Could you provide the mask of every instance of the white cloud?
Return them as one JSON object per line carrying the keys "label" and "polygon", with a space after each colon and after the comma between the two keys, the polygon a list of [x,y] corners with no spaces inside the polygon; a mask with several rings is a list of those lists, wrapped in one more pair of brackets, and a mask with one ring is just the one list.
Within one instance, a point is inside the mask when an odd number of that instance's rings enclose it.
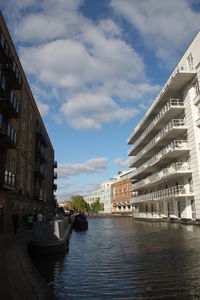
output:
{"label": "white cloud", "polygon": [[130,159],[124,160],[123,160],[120,158],[116,158],[114,161],[115,164],[120,166],[123,167],[128,167],[129,165],[129,163]]}
{"label": "white cloud", "polygon": [[167,0],[169,1],[161,0],[139,0],[141,1],[133,0],[125,0],[121,1],[111,0],[110,3],[115,12],[123,17],[135,28],[137,28],[144,41],[144,43],[153,49],[159,59],[163,60],[164,63],[167,63],[166,67],[168,68],[170,64],[174,64],[187,45],[188,40],[191,40],[200,25],[200,13],[194,10],[191,5],[195,1],[187,0]]}
{"label": "white cloud", "polygon": [[102,157],[98,158],[94,158],[82,163],[72,164],[58,164],[58,167],[57,171],[59,180],[61,178],[68,178],[72,176],[76,176],[82,174],[87,174],[98,173],[105,170],[107,167],[107,159]]}
{"label": "white cloud", "polygon": [[97,94],[80,94],[72,98],[66,103],[62,105],[61,111],[66,115],[67,120],[72,127],[79,129],[90,129],[97,130],[101,128],[101,124],[110,122],[115,121],[119,121],[121,122],[126,121],[134,116],[137,112],[137,110],[133,108],[131,109],[126,109],[122,108],[118,105],[109,97],[105,95]]}
{"label": "white cloud", "polygon": [[47,115],[49,111],[49,106],[48,105],[43,103],[39,101],[36,102],[41,115],[42,117],[43,115],[43,117]]}
{"label": "white cloud", "polygon": [[[123,40],[121,27],[109,17],[103,18],[98,22],[94,22],[84,17],[80,10],[84,0],[61,0],[55,1],[51,0],[41,1],[35,7],[33,1],[29,0],[26,4],[25,9],[21,6],[20,1],[16,0],[15,7],[15,14],[9,15],[10,23],[16,37],[20,43],[19,51],[22,64],[34,87],[34,95],[42,102],[46,102],[45,95],[41,93],[42,88],[48,92],[47,98],[54,114],[51,119],[57,123],[61,123],[60,112],[64,114],[69,125],[77,129],[87,129],[96,130],[101,128],[104,123],[116,121],[125,122],[134,116],[140,109],[139,104],[145,101],[145,96],[154,95],[158,90],[158,86],[147,81],[145,74],[145,67],[143,59],[137,51]],[[7,0],[3,5],[8,14],[15,0]],[[48,113],[48,107],[39,105],[42,113]],[[137,98],[141,99],[140,103],[136,102]]]}

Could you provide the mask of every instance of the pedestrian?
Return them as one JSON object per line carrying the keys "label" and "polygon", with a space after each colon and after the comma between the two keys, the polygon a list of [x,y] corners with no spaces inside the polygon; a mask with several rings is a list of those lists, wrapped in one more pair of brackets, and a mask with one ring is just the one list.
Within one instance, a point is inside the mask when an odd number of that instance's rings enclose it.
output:
{"label": "pedestrian", "polygon": [[29,213],[28,218],[27,216],[28,229],[31,231],[33,227],[34,217],[32,213]]}
{"label": "pedestrian", "polygon": [[19,225],[19,216],[16,210],[14,210],[12,217],[13,224],[14,234],[16,235],[17,234],[17,230]]}
{"label": "pedestrian", "polygon": [[44,217],[43,216],[41,212],[39,212],[37,216],[37,222],[43,222]]}

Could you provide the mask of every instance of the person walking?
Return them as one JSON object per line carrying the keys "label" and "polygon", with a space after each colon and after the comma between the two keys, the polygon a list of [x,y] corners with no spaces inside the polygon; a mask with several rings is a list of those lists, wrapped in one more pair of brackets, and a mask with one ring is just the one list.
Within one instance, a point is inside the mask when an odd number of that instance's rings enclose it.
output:
{"label": "person walking", "polygon": [[43,222],[43,220],[44,218],[42,213],[40,211],[37,216],[37,222]]}
{"label": "person walking", "polygon": [[28,229],[31,231],[33,227],[34,217],[32,213],[29,213],[28,218],[27,216]]}
{"label": "person walking", "polygon": [[16,210],[14,210],[12,217],[13,224],[14,234],[16,235],[17,234],[17,230],[19,225],[19,216]]}

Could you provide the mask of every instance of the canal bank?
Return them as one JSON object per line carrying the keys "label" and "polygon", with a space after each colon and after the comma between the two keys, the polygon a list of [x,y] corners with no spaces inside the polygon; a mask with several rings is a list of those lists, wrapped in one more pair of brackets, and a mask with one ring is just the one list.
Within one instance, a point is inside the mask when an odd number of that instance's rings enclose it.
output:
{"label": "canal bank", "polygon": [[54,295],[46,283],[32,263],[28,255],[27,245],[28,241],[32,239],[32,233],[30,232],[21,231],[15,235],[12,233],[5,233],[0,235],[0,271],[1,293],[1,299],[6,300],[48,300],[46,299],[52,300],[56,299]]}

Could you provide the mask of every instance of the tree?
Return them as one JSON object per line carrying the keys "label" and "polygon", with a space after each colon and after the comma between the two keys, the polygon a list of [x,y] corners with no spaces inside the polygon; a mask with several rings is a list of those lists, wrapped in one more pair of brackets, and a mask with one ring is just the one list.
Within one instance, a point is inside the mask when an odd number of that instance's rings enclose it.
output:
{"label": "tree", "polygon": [[71,202],[72,208],[76,209],[78,211],[86,212],[87,210],[87,204],[83,197],[81,196],[74,196],[71,198]]}
{"label": "tree", "polygon": [[104,204],[100,203],[100,198],[97,198],[91,205],[91,211],[95,213],[99,213],[98,212],[103,210],[103,205]]}

